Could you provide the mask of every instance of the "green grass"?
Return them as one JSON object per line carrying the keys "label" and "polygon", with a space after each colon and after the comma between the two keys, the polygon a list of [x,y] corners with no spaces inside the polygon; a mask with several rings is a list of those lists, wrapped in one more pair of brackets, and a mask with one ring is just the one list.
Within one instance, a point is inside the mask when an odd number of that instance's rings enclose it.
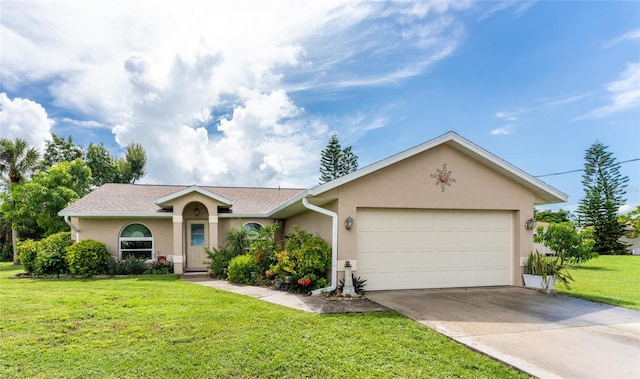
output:
{"label": "green grass", "polygon": [[571,290],[567,290],[561,285],[556,285],[557,292],[572,296],[598,302],[640,310],[640,256],[602,256],[568,270],[576,282],[571,282]]}
{"label": "green grass", "polygon": [[372,378],[378,377],[435,378],[522,378],[527,376],[466,348],[394,312],[321,316],[289,309],[251,298],[180,281],[173,275],[104,279],[9,279],[21,269],[10,264],[1,264],[0,272],[0,378],[129,378],[267,377]]}

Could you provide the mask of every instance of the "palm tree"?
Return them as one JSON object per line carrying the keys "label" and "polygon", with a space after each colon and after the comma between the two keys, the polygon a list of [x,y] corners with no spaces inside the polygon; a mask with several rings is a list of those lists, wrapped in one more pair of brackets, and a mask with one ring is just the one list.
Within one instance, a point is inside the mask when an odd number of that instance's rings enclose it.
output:
{"label": "palm tree", "polygon": [[[36,148],[29,146],[28,142],[21,138],[17,138],[13,141],[9,139],[4,138],[0,140],[0,175],[8,182],[8,190],[10,191],[13,186],[22,183],[27,175],[33,171],[38,166],[40,155]],[[19,235],[18,231],[14,225],[12,225],[12,237],[14,264],[18,264],[17,257],[17,242]],[[5,175],[8,175],[8,180],[6,180]]]}
{"label": "palm tree", "polygon": [[21,183],[27,174],[31,172],[37,167],[40,155],[36,148],[30,147],[27,141],[19,137],[14,141],[4,138],[0,140],[0,175],[8,174],[9,183],[13,185]]}

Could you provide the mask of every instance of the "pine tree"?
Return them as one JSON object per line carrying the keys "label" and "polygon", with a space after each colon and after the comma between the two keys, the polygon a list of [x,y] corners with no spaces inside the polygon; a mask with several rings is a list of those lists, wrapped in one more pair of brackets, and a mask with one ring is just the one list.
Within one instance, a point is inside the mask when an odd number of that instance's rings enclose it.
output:
{"label": "pine tree", "polygon": [[340,144],[337,134],[333,134],[328,143],[326,148],[321,152],[320,179],[320,183],[325,183],[333,180],[357,170],[358,166],[358,158],[352,151],[351,145],[343,150]]}
{"label": "pine tree", "polygon": [[339,175],[342,176],[346,175],[358,169],[358,157],[352,152],[352,148],[353,147],[349,146],[342,151],[339,162]]}
{"label": "pine tree", "polygon": [[600,254],[626,254],[626,245],[618,239],[624,234],[624,226],[618,222],[618,210],[627,200],[624,198],[628,177],[620,175],[620,165],[603,144],[596,142],[585,152],[585,163],[582,183],[584,187],[585,196],[579,203],[578,212],[583,226],[592,227],[595,242],[594,251]]}

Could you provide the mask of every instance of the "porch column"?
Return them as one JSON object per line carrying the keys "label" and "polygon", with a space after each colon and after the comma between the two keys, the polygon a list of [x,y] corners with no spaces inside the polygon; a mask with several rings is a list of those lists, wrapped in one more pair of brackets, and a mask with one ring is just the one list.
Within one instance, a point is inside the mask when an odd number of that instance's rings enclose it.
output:
{"label": "porch column", "polygon": [[218,234],[218,216],[216,215],[214,216],[209,216],[209,240],[208,245],[209,243],[209,249],[213,249],[213,248],[217,249],[219,247]]}
{"label": "porch column", "polygon": [[180,215],[173,215],[173,253],[174,273],[180,274],[184,274],[184,263],[183,240],[183,217]]}

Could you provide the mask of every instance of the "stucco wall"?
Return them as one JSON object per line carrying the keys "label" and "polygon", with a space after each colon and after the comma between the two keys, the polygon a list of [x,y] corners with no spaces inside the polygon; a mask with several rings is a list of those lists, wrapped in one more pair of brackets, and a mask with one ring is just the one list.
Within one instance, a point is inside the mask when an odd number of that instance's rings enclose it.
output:
{"label": "stucco wall", "polygon": [[[319,235],[322,238],[331,246],[332,240],[332,218],[328,216],[312,211],[307,211],[292,217],[291,217],[284,221],[284,229],[285,233],[289,233],[293,231],[293,226],[298,226],[311,233]],[[334,201],[321,207],[337,213],[338,205],[338,201]]]}
{"label": "stucco wall", "polygon": [[[139,218],[135,219],[121,218],[95,218],[91,219],[85,218],[80,220],[76,218],[72,218],[73,224],[78,227],[80,239],[94,239],[105,243],[110,254],[116,258],[118,255],[118,244],[119,234],[125,226],[133,222],[137,222],[145,225],[149,227],[154,237],[154,249],[156,255],[174,255],[173,249],[173,225],[171,217],[165,218]],[[276,221],[272,219],[254,218],[220,218],[218,225],[219,246],[224,243],[224,239],[229,229],[237,227],[249,222],[256,222],[264,226],[273,224]],[[208,218],[207,212],[202,210],[198,216],[193,215],[192,209],[192,205],[185,210],[185,214],[192,214],[185,220],[200,219],[204,219]],[[181,255],[181,252],[176,252],[176,255]],[[73,232],[74,237],[77,233]]]}
{"label": "stucco wall", "polygon": [[124,227],[131,223],[140,223],[146,225],[151,231],[154,238],[154,253],[156,256],[161,255],[173,255],[172,223],[171,218],[97,218],[90,219],[84,218],[79,220],[75,218],[71,221],[78,227],[78,233],[80,240],[89,239],[93,239],[105,243],[109,252],[112,256],[117,257],[119,248],[118,244],[120,233]]}

